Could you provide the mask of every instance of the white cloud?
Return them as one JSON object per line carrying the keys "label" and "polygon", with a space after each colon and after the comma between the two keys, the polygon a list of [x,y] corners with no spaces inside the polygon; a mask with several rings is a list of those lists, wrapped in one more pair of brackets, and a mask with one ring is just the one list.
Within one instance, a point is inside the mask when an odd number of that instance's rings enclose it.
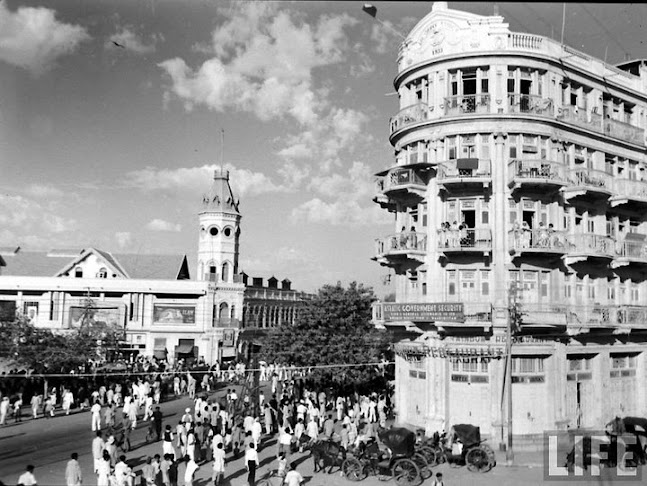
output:
{"label": "white cloud", "polygon": [[45,184],[35,183],[26,187],[23,192],[27,195],[34,198],[57,198],[64,197],[67,193],[53,186]]}
{"label": "white cloud", "polygon": [[16,236],[21,237],[36,233],[40,234],[45,233],[50,233],[59,234],[71,232],[77,228],[77,223],[74,219],[62,217],[51,210],[51,206],[47,204],[42,205],[32,199],[17,195],[6,195],[0,194],[0,227],[4,227],[5,229],[14,228],[13,232]]}
{"label": "white cloud", "polygon": [[85,28],[80,26],[62,23],[55,19],[55,11],[44,7],[20,7],[14,12],[9,11],[5,2],[0,2],[0,60],[23,68],[38,76],[50,68],[60,56],[74,52],[80,43],[90,38]]}
{"label": "white cloud", "polygon": [[[183,190],[194,191],[202,189],[205,193],[209,188],[215,170],[219,169],[218,165],[206,165],[199,167],[187,167],[172,169],[166,169],[150,167],[129,172],[126,176],[129,186],[148,191],[157,190]],[[265,174],[235,167],[226,163],[224,168],[230,172],[230,180],[235,197],[287,191],[285,187],[276,184]]]}
{"label": "white cloud", "polygon": [[161,34],[154,34],[150,36],[150,40],[146,42],[141,35],[137,34],[131,27],[120,27],[118,31],[110,37],[108,41],[106,41],[105,46],[106,49],[110,49],[115,48],[119,49],[120,47],[114,45],[114,41],[128,51],[141,55],[150,54],[156,51],[156,44],[164,39]]}
{"label": "white cloud", "polygon": [[[347,15],[321,17],[315,26],[308,25],[303,19],[287,10],[278,11],[272,4],[256,2],[237,4],[234,9],[222,11],[227,20],[213,32],[211,49],[214,56],[194,71],[180,58],[170,59],[158,64],[172,80],[168,90],[185,103],[185,108],[191,109],[194,104],[202,104],[215,111],[224,111],[229,108],[252,113],[264,121],[290,116],[302,125],[311,125],[318,121],[320,112],[328,106],[328,100],[312,86],[312,69],[341,62],[348,49],[344,29],[358,22]],[[204,46],[200,45],[198,49],[204,51]]]}
{"label": "white cloud", "polygon": [[361,206],[357,201],[351,200],[340,199],[333,202],[325,202],[318,198],[314,198],[293,209],[291,215],[291,221],[296,224],[300,222],[322,224],[329,224],[335,226],[371,226],[377,224],[381,224],[388,223],[388,217],[385,212],[375,205],[367,206]]}
{"label": "white cloud", "polygon": [[128,246],[132,241],[132,236],[130,232],[116,232],[115,235],[115,239],[120,249],[122,249]]}
{"label": "white cloud", "polygon": [[181,225],[172,223],[161,219],[152,219],[145,227],[145,228],[152,231],[167,232],[181,232]]}

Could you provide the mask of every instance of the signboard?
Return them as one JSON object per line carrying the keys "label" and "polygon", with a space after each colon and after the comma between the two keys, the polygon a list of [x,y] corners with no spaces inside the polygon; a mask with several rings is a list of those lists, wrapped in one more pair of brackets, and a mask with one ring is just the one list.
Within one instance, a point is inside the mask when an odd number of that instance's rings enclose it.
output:
{"label": "signboard", "polygon": [[156,304],[154,307],[154,323],[171,324],[195,324],[195,306],[171,304]]}
{"label": "signboard", "polygon": [[91,307],[71,306],[69,309],[69,327],[77,329],[83,326],[89,329],[104,330],[110,330],[121,329],[124,327],[119,306],[109,307]]}
{"label": "signboard", "polygon": [[464,314],[463,303],[383,303],[383,317],[385,321],[435,321],[458,322],[464,322]]}
{"label": "signboard", "polygon": [[223,346],[230,347],[234,346],[234,336],[235,334],[233,330],[227,330],[223,331]]}

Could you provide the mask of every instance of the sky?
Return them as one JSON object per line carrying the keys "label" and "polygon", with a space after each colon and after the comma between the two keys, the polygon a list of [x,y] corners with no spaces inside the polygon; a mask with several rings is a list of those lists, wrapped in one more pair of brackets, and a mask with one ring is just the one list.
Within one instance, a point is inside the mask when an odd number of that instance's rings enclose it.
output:
{"label": "sky", "polygon": [[[383,283],[390,270],[372,261],[375,239],[394,231],[393,216],[371,201],[375,191],[373,174],[394,164],[393,149],[388,142],[388,121],[399,109],[393,86],[400,33],[406,34],[431,10],[432,2],[375,2],[379,22],[362,12],[362,2],[256,2],[141,0],[0,1],[0,246],[20,246],[25,249],[80,248],[91,246],[117,253],[196,253],[200,203],[216,166],[225,165],[242,213],[240,269],[250,275],[291,279],[295,289],[313,291],[323,284],[356,281],[372,286],[379,296],[395,290]],[[647,7],[640,4],[568,4],[564,15],[564,43],[614,64],[629,58],[647,58]],[[560,39],[563,11],[559,3],[500,3],[498,9],[513,30]],[[491,16],[492,3],[449,2],[450,8]]]}

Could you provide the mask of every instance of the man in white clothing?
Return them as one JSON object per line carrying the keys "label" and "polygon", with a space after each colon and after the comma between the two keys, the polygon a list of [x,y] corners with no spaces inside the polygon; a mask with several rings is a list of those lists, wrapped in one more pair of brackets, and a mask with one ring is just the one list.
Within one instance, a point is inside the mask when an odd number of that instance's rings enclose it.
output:
{"label": "man in white clothing", "polygon": [[101,406],[98,401],[95,401],[91,408],[91,415],[92,431],[101,430],[101,420],[100,416],[101,410]]}
{"label": "man in white clothing", "polygon": [[98,431],[95,437],[92,442],[92,453],[94,461],[94,472],[96,473],[98,469],[99,465],[99,461],[102,460],[102,457],[105,446],[105,444],[100,431]]}
{"label": "man in white clothing", "polygon": [[284,484],[288,486],[300,486],[304,480],[302,476],[296,469],[296,464],[292,463],[290,471],[286,475],[284,480]]}
{"label": "man in white clothing", "polygon": [[262,433],[262,425],[261,425],[259,417],[256,417],[251,427],[251,431],[253,440],[254,442],[255,448],[258,452],[259,449],[260,441]]}

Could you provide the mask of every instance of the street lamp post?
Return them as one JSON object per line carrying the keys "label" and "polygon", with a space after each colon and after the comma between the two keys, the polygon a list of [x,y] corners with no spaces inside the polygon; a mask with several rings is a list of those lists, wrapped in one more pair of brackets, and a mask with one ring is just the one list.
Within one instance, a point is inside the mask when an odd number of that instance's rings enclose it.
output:
{"label": "street lamp post", "polygon": [[518,289],[516,281],[512,281],[509,290],[509,305],[506,330],[506,361],[505,384],[507,403],[507,434],[506,457],[506,462],[509,466],[514,463],[513,440],[513,434],[512,395],[512,350],[513,328],[517,326],[518,322],[518,318],[517,297]]}

